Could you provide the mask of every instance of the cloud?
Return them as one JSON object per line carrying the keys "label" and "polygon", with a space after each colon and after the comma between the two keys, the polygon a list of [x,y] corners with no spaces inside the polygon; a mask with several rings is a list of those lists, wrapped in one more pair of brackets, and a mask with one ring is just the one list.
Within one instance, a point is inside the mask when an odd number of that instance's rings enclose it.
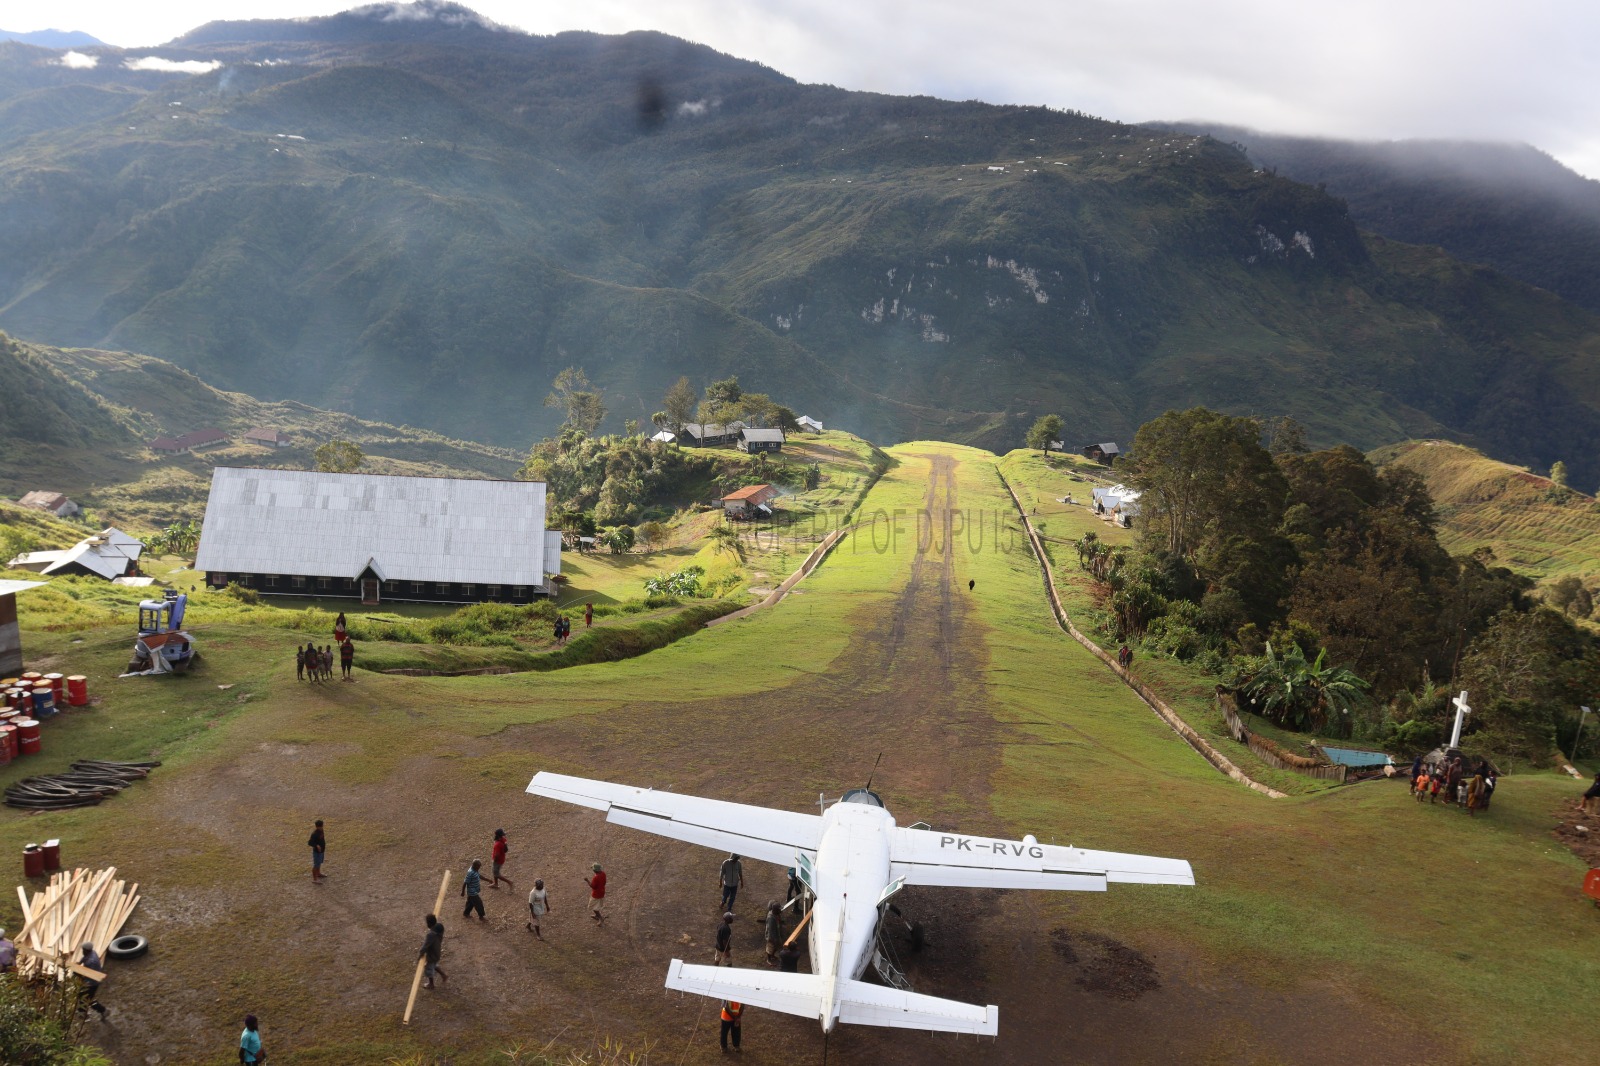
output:
{"label": "cloud", "polygon": [[100,57],[75,51],[66,51],[56,62],[60,65],[73,69],[91,69],[97,66]]}
{"label": "cloud", "polygon": [[718,106],[719,102],[702,99],[694,101],[684,101],[679,104],[677,111],[680,115],[691,117],[703,116],[711,109]]}
{"label": "cloud", "polygon": [[222,62],[215,60],[202,61],[196,60],[171,60],[156,56],[144,56],[135,58],[129,58],[124,61],[124,65],[128,70],[196,74],[204,74],[222,67]]}

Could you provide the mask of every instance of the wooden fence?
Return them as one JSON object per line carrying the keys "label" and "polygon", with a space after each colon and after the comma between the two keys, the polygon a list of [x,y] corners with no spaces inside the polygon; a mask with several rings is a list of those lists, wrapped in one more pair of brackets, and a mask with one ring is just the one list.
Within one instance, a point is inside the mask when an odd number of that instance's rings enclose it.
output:
{"label": "wooden fence", "polygon": [[1329,764],[1285,751],[1270,739],[1253,733],[1245,726],[1237,711],[1236,703],[1232,695],[1219,687],[1216,696],[1217,705],[1226,720],[1231,735],[1238,741],[1247,745],[1255,755],[1270,766],[1318,779],[1345,783],[1349,768],[1341,764]]}

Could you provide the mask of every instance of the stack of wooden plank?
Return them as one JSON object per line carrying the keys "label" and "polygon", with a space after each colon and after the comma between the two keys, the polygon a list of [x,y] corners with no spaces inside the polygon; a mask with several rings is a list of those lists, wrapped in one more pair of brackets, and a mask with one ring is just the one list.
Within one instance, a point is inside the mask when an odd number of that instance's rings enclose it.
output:
{"label": "stack of wooden plank", "polygon": [[136,884],[131,886],[115,878],[116,867],[95,871],[79,869],[54,873],[47,886],[29,900],[24,886],[17,886],[24,922],[21,932],[13,939],[18,949],[17,973],[26,978],[54,977],[63,980],[69,971],[99,978],[104,976],[77,966],[83,943],[92,943],[102,959],[139,901]]}

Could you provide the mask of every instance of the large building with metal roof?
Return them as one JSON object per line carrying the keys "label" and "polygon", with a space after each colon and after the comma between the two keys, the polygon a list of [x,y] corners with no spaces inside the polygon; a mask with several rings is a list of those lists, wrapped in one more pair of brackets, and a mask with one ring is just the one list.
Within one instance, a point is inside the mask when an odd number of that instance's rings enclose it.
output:
{"label": "large building with metal roof", "polygon": [[385,601],[525,603],[553,592],[552,578],[560,573],[561,532],[546,529],[546,486],[537,482],[217,467],[214,472],[196,564],[212,588],[236,584],[263,594],[354,599],[369,604]]}

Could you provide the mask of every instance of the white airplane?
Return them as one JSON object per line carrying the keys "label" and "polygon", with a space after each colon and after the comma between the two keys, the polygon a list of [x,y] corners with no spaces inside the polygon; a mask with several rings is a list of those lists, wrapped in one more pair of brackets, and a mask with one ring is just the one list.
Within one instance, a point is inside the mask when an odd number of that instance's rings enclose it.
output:
{"label": "white airplane", "polygon": [[988,1035],[997,1033],[998,1010],[860,981],[869,961],[884,969],[875,947],[879,923],[891,897],[908,885],[960,887],[1105,891],[1109,883],[1194,885],[1188,861],[1039,844],[1031,835],[1019,841],[974,837],[897,825],[878,795],[866,788],[851,790],[819,816],[688,796],[542,772],[530,781],[529,793],[605,811],[608,822],[794,868],[815,900],[806,916],[813,974],[801,974],[670,962],[666,987],[819,1020],[825,1034],[839,1022]]}

